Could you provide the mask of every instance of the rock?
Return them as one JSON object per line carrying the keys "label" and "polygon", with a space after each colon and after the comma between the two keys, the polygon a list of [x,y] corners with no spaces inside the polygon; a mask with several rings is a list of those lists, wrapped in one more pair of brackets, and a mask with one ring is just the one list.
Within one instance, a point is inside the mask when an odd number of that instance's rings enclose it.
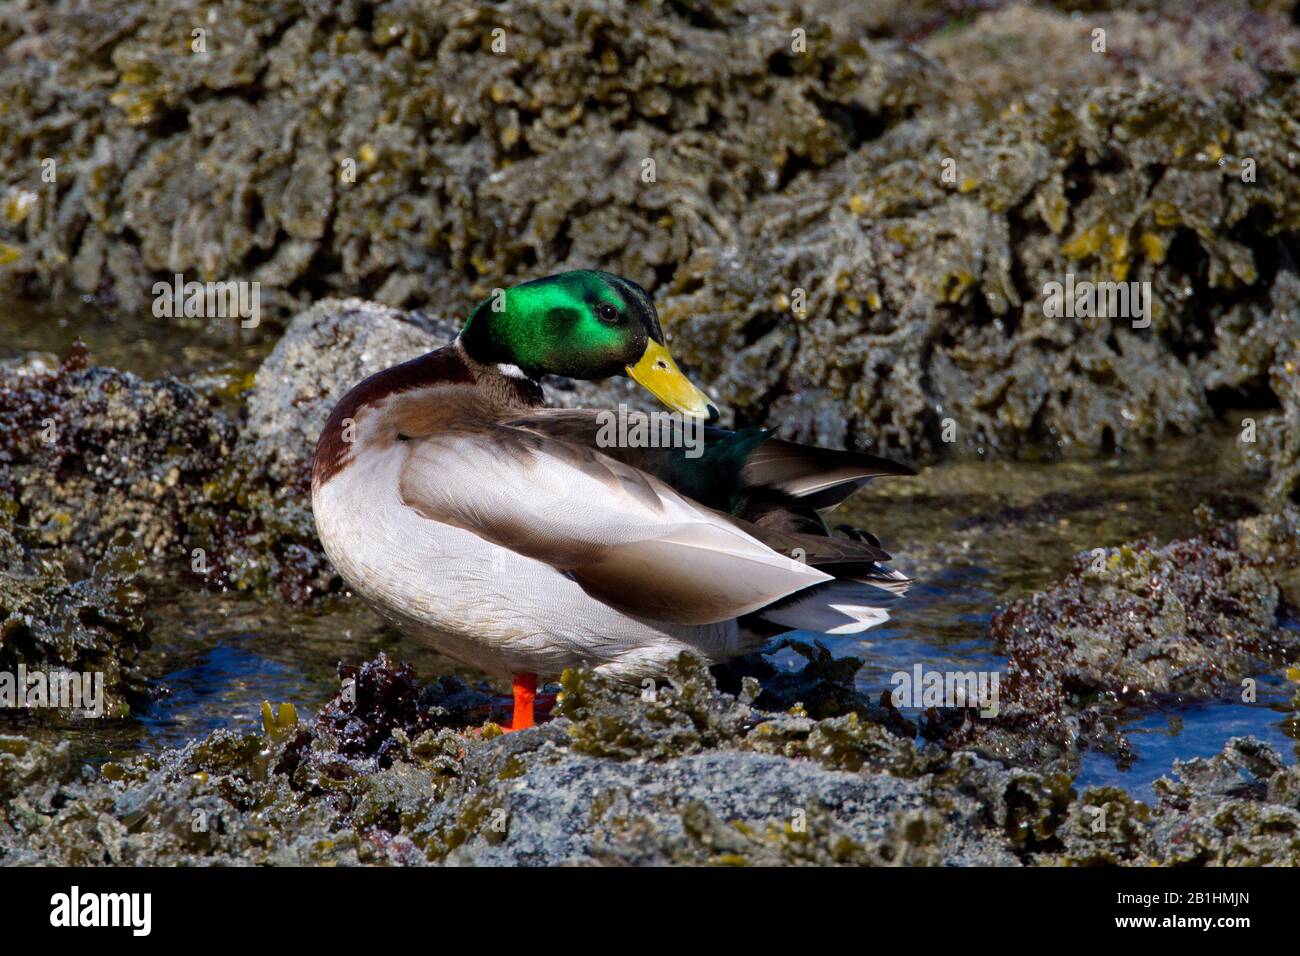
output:
{"label": "rock", "polygon": [[[587,671],[566,675],[566,715],[530,731],[502,736],[463,730],[465,691],[456,685],[417,689],[408,670],[382,658],[341,674],[355,682],[312,722],[296,726],[287,708],[265,712],[267,737],[216,732],[181,749],[106,765],[99,779],[76,780],[63,749],[0,737],[0,860],[9,865],[40,859],[92,864],[237,862],[428,863],[853,863],[858,864],[1017,863],[1002,786],[1025,787],[1026,773],[1013,778],[974,757],[962,758],[980,768],[980,790],[958,789],[925,772],[905,777],[874,768],[820,767],[815,757],[736,748],[773,717],[717,690],[702,663],[683,657],[644,727],[678,727],[655,744],[644,736],[642,756],[591,753],[594,726],[644,721],[641,694]],[[198,833],[191,825],[196,810],[207,815],[209,829]],[[817,734],[816,721],[786,741]]]}
{"label": "rock", "polygon": [[[127,536],[109,550],[106,556],[81,576],[71,576],[58,556],[45,549],[27,549],[17,542],[0,513],[0,670],[18,685],[20,673],[39,678],[44,698],[25,715],[33,721],[77,726],[90,718],[123,718],[146,703],[151,697],[138,657],[147,645],[146,596],[139,581],[143,557]],[[81,698],[54,699],[54,681],[67,672],[90,680],[80,685]],[[22,706],[22,701],[5,701],[0,707]],[[0,512],[12,501],[0,495]]]}
{"label": "rock", "polygon": [[295,317],[271,354],[262,362],[247,400],[248,420],[241,437],[241,451],[272,481],[291,484],[297,496],[309,494],[310,466],[318,437],[332,408],[348,389],[373,373],[424,354],[453,340],[461,324],[420,312],[406,312],[357,299],[325,299]]}
{"label": "rock", "polygon": [[[631,276],[655,293],[678,350],[741,424],[781,426],[794,439],[895,451],[917,461],[951,451],[1012,456],[1033,448],[1096,453],[1195,430],[1216,411],[1286,386],[1257,342],[1295,313],[1279,286],[1297,221],[1296,67],[1300,36],[1281,4],[1212,3],[1198,19],[1154,5],[1140,13],[988,4],[956,20],[944,4],[874,6],[746,0],[706,11],[647,3],[579,3],[580,15],[514,1],[452,15],[443,3],[238,4],[209,23],[211,54],[179,61],[168,52],[178,19],[208,20],[200,6],[91,3],[48,11],[43,32],[6,31],[0,93],[18,135],[0,146],[0,283],[23,292],[72,289],[128,311],[146,308],[153,278],[175,274],[262,282],[268,324],[332,293],[463,314],[493,288],[569,268],[599,266]],[[1067,276],[1152,283],[1151,326],[1134,329],[1127,317],[1047,317],[1044,286]],[[58,188],[36,191],[34,157],[60,157]],[[1108,30],[1110,52],[1092,52],[1092,29]],[[1275,487],[1290,485],[1283,451]]]}
{"label": "rock", "polygon": [[[123,717],[149,700],[150,693],[139,659],[147,644],[146,587],[160,569],[191,569],[190,533],[194,521],[208,509],[205,488],[234,444],[234,429],[209,397],[174,379],[150,382],[110,369],[85,367],[85,350],[76,349],[62,362],[38,355],[0,367],[0,622],[0,673],[17,676],[20,666],[49,682],[62,672],[91,675],[103,697],[97,704],[84,700],[81,711],[102,708],[102,716]],[[76,719],[77,706],[55,708],[52,700],[28,713],[28,719],[50,723]]]}
{"label": "rock", "polygon": [[[951,22],[934,10],[928,23],[912,30],[920,49],[962,79],[950,93],[958,101],[998,105],[1039,88],[1067,90],[1108,86],[1137,89],[1147,78],[1192,91],[1206,100],[1224,94],[1239,98],[1261,95],[1270,87],[1270,73],[1292,61],[1300,49],[1300,34],[1285,25],[1289,11],[1280,2],[1267,11],[1262,4],[1218,2],[1198,16],[1179,15],[1185,10],[1162,3],[1089,4],[1084,16],[1076,3],[1033,5],[1013,2],[991,5],[973,18],[967,29],[942,29]],[[914,8],[889,17],[895,27],[924,10],[925,4],[907,5]],[[1105,52],[1094,50],[1097,30],[1104,31]],[[1233,49],[1222,43],[1225,35],[1239,41]]]}
{"label": "rock", "polygon": [[1250,559],[1267,564],[1283,583],[1284,593],[1294,595],[1300,593],[1295,587],[1287,587],[1288,572],[1294,572],[1300,565],[1300,508],[1289,504],[1276,511],[1245,517],[1235,523],[1234,528],[1237,548]]}
{"label": "rock", "polygon": [[190,564],[184,540],[187,518],[205,505],[203,485],[217,474],[234,445],[235,430],[211,398],[172,378],[151,383],[113,369],[85,367],[85,350],[75,350],[59,368],[51,370],[43,363],[0,370],[0,487],[20,508],[19,520],[40,543],[73,548],[89,562],[103,555],[116,536],[127,532],[149,556]]}
{"label": "rock", "polygon": [[[758,198],[747,210],[735,240],[696,249],[658,297],[665,328],[679,336],[682,355],[717,385],[717,398],[746,423],[770,423],[792,438],[833,446],[854,444],[928,458],[949,447],[985,455],[1012,455],[1032,447],[1086,454],[1133,447],[1169,434],[1188,433],[1212,414],[1210,399],[1232,406],[1232,385],[1263,381],[1272,351],[1248,346],[1253,339],[1275,340],[1295,313],[1284,261],[1274,255],[1273,226],[1253,234],[1246,221],[1294,217],[1295,156],[1284,128],[1294,92],[1255,111],[1201,101],[1171,88],[1030,95],[1002,111],[999,123],[940,130],[920,118],[894,127],[829,168],[796,178],[782,193]],[[1045,289],[1067,277],[1151,284],[1151,326],[1134,328],[1135,316],[1049,316]],[[1267,189],[1241,180],[1241,158],[1272,151]],[[1207,129],[1220,138],[1189,156]],[[1201,304],[1211,298],[1223,307],[1208,314]],[[940,178],[947,163],[954,174],[950,185]]]}
{"label": "rock", "polygon": [[[928,803],[926,781],[903,780],[884,774],[860,775],[826,770],[777,756],[721,751],[686,756],[665,762],[629,763],[585,757],[530,763],[526,772],[488,790],[488,801],[498,801],[506,829],[501,839],[482,829],[450,851],[445,862],[460,865],[619,864],[623,865],[708,864],[753,865],[811,864],[900,865],[1015,865],[1017,861],[992,831],[972,835],[981,809],[976,800],[960,799],[946,820]],[[485,752],[465,769],[475,778],[493,780],[508,759],[494,751]]]}
{"label": "rock", "polygon": [[[650,708],[632,691],[590,672],[566,674],[566,714],[528,731],[500,736],[465,721],[479,704],[458,682],[419,687],[408,669],[382,657],[342,674],[356,682],[313,721],[300,723],[288,705],[264,709],[265,735],[236,735],[220,730],[180,748],[105,764],[98,774],[81,775],[66,746],[0,736],[0,862],[9,865],[397,864],[550,865],[570,864],[1201,865],[1239,862],[1295,864],[1300,858],[1300,770],[1258,741],[1233,739],[1217,757],[1174,764],[1176,778],[1157,782],[1158,803],[1149,807],[1110,787],[1075,793],[1070,776],[1005,767],[969,752],[919,754],[909,741],[896,743],[921,758],[899,771],[868,762],[850,770],[817,744],[827,725],[845,718],[789,720],[716,690],[702,665],[684,657]],[[616,736],[620,724],[676,728],[625,753],[594,754],[589,745],[594,721]],[[770,723],[782,724],[786,749],[778,753],[750,746]],[[195,829],[196,812],[210,825]],[[682,747],[665,748],[676,734]]]}
{"label": "rock", "polygon": [[[0,614],[0,672],[16,676],[19,666],[48,680],[62,671],[93,675],[101,681],[103,716],[123,717],[149,700],[149,691],[138,659],[147,644],[147,568],[190,569],[189,533],[193,520],[207,507],[204,488],[233,444],[235,430],[209,399],[175,379],[151,382],[110,369],[84,367],[85,350],[75,349],[63,363],[38,355],[0,367]],[[28,717],[45,722],[73,719],[76,708],[34,709]]]}
{"label": "rock", "polygon": [[[702,12],[639,1],[615,7],[587,0],[571,11],[514,1],[470,11],[442,2],[235,5],[209,20],[205,5],[188,0],[169,9],[101,3],[43,13],[46,30],[0,36],[16,48],[0,69],[0,98],[10,105],[9,126],[27,133],[0,153],[1,185],[29,186],[33,156],[61,156],[55,208],[0,226],[14,260],[3,273],[8,285],[67,286],[115,299],[128,309],[142,305],[152,274],[176,272],[267,281],[263,304],[283,311],[306,296],[350,291],[466,307],[494,286],[564,267],[605,264],[649,286],[697,243],[723,236],[751,194],[779,188],[790,170],[833,162],[862,137],[855,115],[896,117],[937,95],[938,71],[894,43],[838,39],[811,13],[773,0],[746,0]],[[177,59],[172,53],[178,23],[204,22],[209,55]],[[796,26],[820,56],[800,59],[790,48]],[[657,161],[656,189],[642,189],[642,162]]]}
{"label": "rock", "polygon": [[1294,866],[1300,863],[1300,809],[1296,808],[1300,787],[1300,768],[1288,766],[1273,748],[1250,737],[1230,739],[1218,756],[1174,762],[1174,777],[1156,781],[1158,804],[1150,808],[1114,788],[1092,788],[1070,809],[1069,816],[1057,834],[1062,846],[1060,854],[1042,858],[1046,864],[1161,866]]}
{"label": "rock", "polygon": [[1080,749],[1091,748],[1114,753],[1122,767],[1132,758],[1131,745],[1118,729],[1117,718],[1166,698],[1203,699],[1241,692],[1242,680],[1300,659],[1300,635],[1284,625],[1281,581],[1288,580],[1296,562],[1293,526],[1275,516],[1256,516],[1160,547],[1144,541],[1077,555],[1073,569],[1061,583],[999,609],[992,619],[990,634],[1010,660],[1000,688],[999,713],[990,719],[973,719],[968,712],[949,712],[920,728],[921,735],[951,749],[974,748],[1024,766],[1077,768]]}
{"label": "rock", "polygon": [[1300,503],[1300,277],[1292,273],[1280,273],[1273,294],[1279,320],[1271,323],[1257,322],[1248,324],[1240,351],[1249,353],[1238,358],[1235,368],[1264,369],[1267,373],[1237,387],[1259,387],[1266,378],[1269,392],[1280,402],[1280,413],[1260,415],[1254,412],[1239,417],[1232,423],[1240,428],[1240,448],[1247,465],[1267,477],[1266,489],[1271,506],[1276,510]]}
{"label": "rock", "polygon": [[[334,577],[316,543],[305,484],[286,481],[287,471],[273,453],[277,447],[304,453],[283,433],[254,446],[220,405],[220,396],[173,379],[149,381],[113,369],[86,367],[84,350],[76,349],[62,364],[51,368],[44,356],[0,368],[0,495],[11,504],[27,546],[51,551],[41,559],[73,564],[73,582],[117,548],[138,549],[148,576],[181,577],[212,588],[277,589],[287,598],[299,602],[331,586]],[[27,606],[15,598],[10,609]]]}
{"label": "rock", "polygon": [[1126,701],[1173,694],[1208,698],[1240,683],[1241,678],[1256,673],[1261,662],[1284,663],[1300,657],[1300,636],[1280,627],[1280,593],[1269,570],[1234,550],[1203,540],[1186,540],[1159,547],[1144,543],[1078,556],[1073,570],[1062,584],[999,611],[992,624],[992,635],[1009,654],[1015,671],[1050,681],[1054,686],[1049,696],[1064,697],[1071,693],[1104,693]]}

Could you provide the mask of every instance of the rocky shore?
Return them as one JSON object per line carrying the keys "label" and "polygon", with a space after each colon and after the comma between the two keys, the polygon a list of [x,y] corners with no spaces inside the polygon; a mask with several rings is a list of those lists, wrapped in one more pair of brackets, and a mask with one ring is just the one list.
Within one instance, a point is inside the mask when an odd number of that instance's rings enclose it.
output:
{"label": "rocky shore", "polygon": [[[512,2],[470,8],[426,1],[312,3],[121,5],[98,1],[55,5],[24,35],[0,20],[0,91],[14,135],[0,141],[0,287],[32,294],[71,290],[127,311],[147,309],[156,276],[259,282],[270,322],[333,292],[460,316],[495,287],[567,268],[601,266],[650,288],[680,349],[743,424],[779,423],[795,438],[891,450],[919,460],[953,450],[1005,454],[1043,447],[1099,452],[1192,431],[1224,407],[1286,402],[1278,376],[1300,312],[1294,244],[1300,230],[1299,35],[1284,4],[1195,3],[1125,11],[991,3],[964,20],[940,4],[885,5],[877,15],[844,13],[833,3],[748,0],[718,6],[578,3],[572,11]],[[1047,315],[1043,288],[1071,274],[1084,281],[1151,284],[1144,317]],[[42,182],[42,158],[56,160],[56,182]],[[191,50],[194,26],[204,30],[204,53]]]}
{"label": "rocky shore", "polygon": [[[1260,674],[1298,674],[1300,567],[1300,32],[1282,3],[981,5],[956,17],[948,4],[733,3],[459,7],[415,0],[203,5],[86,2],[0,6],[0,291],[31,296],[79,294],[124,317],[143,311],[158,276],[261,282],[271,351],[247,376],[146,379],[97,364],[83,349],[0,361],[0,673],[24,667],[103,672],[108,721],[132,721],[162,692],[142,663],[154,639],[149,608],[164,585],[277,602],[289,613],[347,599],[315,540],[308,489],[313,442],[333,402],[365,375],[448,342],[471,304],[498,286],[577,265],[626,273],[653,291],[674,352],[740,425],[769,424],[793,439],[894,453],[920,466],[959,457],[1071,460],[1130,454],[1213,425],[1228,429],[1259,494],[1200,507],[1200,523],[1171,538],[1097,540],[1050,584],[1013,596],[967,634],[1007,659],[998,715],[949,708],[908,715],[854,685],[859,660],[798,643],[803,669],[781,671],[761,655],[713,668],[685,657],[650,696],[583,671],[567,672],[551,721],[504,737],[488,725],[500,703],[471,678],[420,675],[390,656],[340,664],[340,694],[314,715],[268,706],[262,733],[203,732],[187,743],[93,764],[21,722],[0,724],[0,864],[515,863],[1295,865],[1300,862],[1300,770],[1270,743],[1234,737],[1216,757],[1176,762],[1148,805],[1117,788],[1075,786],[1082,755],[1102,751],[1124,767],[1136,752],[1123,720],[1157,706],[1239,698]],[[1150,284],[1149,316],[1050,316],[1043,289],[1065,278]],[[645,405],[629,383],[549,383],[555,404]],[[1036,515],[1006,511],[951,523],[955,542],[976,523],[1030,523]],[[78,718],[50,710],[23,720],[59,728]],[[194,26],[205,25],[207,52],[191,50]],[[1094,30],[1105,30],[1110,56],[1092,51]]]}
{"label": "rocky shore", "polygon": [[1172,777],[1158,781],[1159,803],[1148,807],[1113,787],[1074,791],[1069,774],[1019,769],[970,751],[950,752],[856,711],[816,720],[797,707],[778,713],[755,706],[756,683],[749,678],[736,696],[720,691],[704,666],[684,658],[648,701],[642,692],[583,671],[566,673],[555,719],[534,730],[503,736],[474,729],[490,703],[454,680],[422,688],[407,669],[382,658],[345,673],[352,689],[300,726],[290,705],[265,710],[263,735],[236,736],[223,730],[183,747],[76,774],[63,745],[48,747],[17,737],[0,737],[0,860],[13,864],[550,864],[1159,865],[1296,864],[1300,861],[1300,769],[1250,738],[1229,740],[1220,756],[1175,764]]}
{"label": "rocky shore", "polygon": [[[356,673],[356,700],[335,699],[313,722],[270,714],[263,737],[218,732],[180,748],[84,770],[60,746],[14,736],[0,742],[0,857],[7,862],[282,862],[979,863],[1300,861],[1300,777],[1270,746],[1234,740],[1220,757],[1179,767],[1151,808],[1112,788],[1076,791],[1071,783],[1084,750],[1109,751],[1121,765],[1132,755],[1119,718],[1160,699],[1207,700],[1238,691],[1243,678],[1300,661],[1286,597],[1300,563],[1295,506],[1283,503],[1274,511],[1225,521],[1205,513],[1202,535],[1165,544],[1134,542],[1081,554],[1065,580],[999,611],[987,638],[1009,658],[998,715],[989,720],[972,709],[932,711],[915,720],[853,688],[859,662],[807,646],[804,671],[780,674],[760,657],[709,670],[686,659],[653,701],[587,673],[567,674],[557,718],[536,731],[496,739],[482,729],[493,712],[490,696],[453,678],[422,686],[410,671],[381,657]],[[3,447],[5,508],[0,510],[0,671],[17,666],[107,671],[111,713],[124,718],[148,691],[135,662],[150,638],[139,613],[151,586],[178,575],[200,589],[244,588],[301,605],[339,589],[312,533],[308,488],[311,441],[340,392],[368,373],[447,342],[455,327],[440,318],[354,300],[329,300],[296,317],[241,399],[245,413],[223,411],[216,397],[182,381],[151,382],[85,364],[80,352],[58,365],[36,358],[0,372],[0,434],[25,437]],[[607,404],[631,398],[616,386],[582,385],[558,399]],[[1257,776],[1250,786],[1227,783],[1244,766]],[[215,822],[205,833],[189,826],[199,811]],[[203,553],[207,571],[194,572],[193,554]],[[1112,823],[1092,830],[1098,807]],[[40,423],[57,424],[46,442]]]}

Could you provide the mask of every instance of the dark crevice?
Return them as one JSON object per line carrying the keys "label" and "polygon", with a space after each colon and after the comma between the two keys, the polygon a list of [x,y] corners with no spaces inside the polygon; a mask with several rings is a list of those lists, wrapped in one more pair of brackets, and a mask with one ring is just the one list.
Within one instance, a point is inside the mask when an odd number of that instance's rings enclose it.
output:
{"label": "dark crevice", "polygon": [[840,127],[847,136],[850,150],[855,150],[865,143],[878,139],[886,130],[890,123],[889,118],[866,109],[855,103],[838,103],[813,94],[812,99],[824,118]]}
{"label": "dark crevice", "polygon": [[999,317],[994,314],[986,296],[978,286],[973,286],[970,291],[971,301],[968,312],[971,321],[966,325],[976,327],[984,327],[994,324]]}
{"label": "dark crevice", "polygon": [[739,338],[747,345],[752,345],[758,341],[781,324],[782,318],[775,313],[769,312],[763,312],[748,321],[740,331]]}
{"label": "dark crevice", "polygon": [[779,51],[771,55],[768,59],[768,72],[772,75],[784,77],[790,77],[794,75],[793,62],[793,56],[783,51]]}
{"label": "dark crevice", "polygon": [[189,108],[173,108],[155,119],[151,125],[152,132],[156,134],[159,139],[166,139],[187,132],[189,128]]}
{"label": "dark crevice", "polygon": [[1256,205],[1227,232],[1228,238],[1250,249],[1259,276],[1257,284],[1266,288],[1271,286],[1278,272],[1284,270],[1295,271],[1296,265],[1291,250],[1300,236],[1294,233],[1278,232],[1276,220],[1272,210],[1262,205]]}
{"label": "dark crevice", "polygon": [[1270,386],[1267,374],[1262,373],[1254,378],[1234,386],[1225,386],[1208,390],[1205,395],[1215,417],[1221,417],[1228,412],[1237,410],[1250,411],[1270,411],[1279,409],[1282,405]]}
{"label": "dark crevice", "polygon": [[692,26],[704,30],[717,30],[726,26],[723,20],[714,14],[713,9],[710,5],[693,3],[686,0],[671,0],[667,5],[669,9]]}
{"label": "dark crevice", "polygon": [[515,270],[518,272],[525,273],[533,271],[538,265],[537,251],[533,245],[525,245],[517,250]]}
{"label": "dark crevice", "polygon": [[1095,161],[1090,161],[1085,151],[1080,149],[1075,154],[1070,164],[1063,173],[1064,193],[1067,205],[1071,210],[1075,210],[1092,195],[1100,181],[1105,177],[1119,174],[1128,171],[1132,166],[1116,155],[1101,156]]}
{"label": "dark crevice", "polygon": [[802,173],[813,171],[819,168],[809,157],[787,151],[785,160],[782,165],[775,189],[777,193],[783,192],[796,177]]}
{"label": "dark crevice", "polygon": [[654,266],[653,270],[655,277],[653,290],[670,288],[676,274],[677,268],[676,264],[670,262],[668,263],[661,263]]}

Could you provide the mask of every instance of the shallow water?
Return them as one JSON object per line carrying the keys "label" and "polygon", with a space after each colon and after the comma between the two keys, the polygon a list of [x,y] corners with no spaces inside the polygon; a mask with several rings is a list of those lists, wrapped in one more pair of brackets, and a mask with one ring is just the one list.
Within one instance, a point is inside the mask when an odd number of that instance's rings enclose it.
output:
{"label": "shallow water", "polygon": [[[874,696],[893,687],[890,675],[920,666],[941,671],[1002,671],[1007,661],[988,640],[988,625],[995,607],[1054,582],[1066,572],[1076,552],[1145,537],[1163,541],[1196,533],[1193,507],[1211,498],[1255,498],[1260,488],[1241,468],[1231,434],[1211,430],[1199,436],[1098,461],[1028,462],[957,461],[928,469],[916,478],[881,479],[834,515],[836,520],[870,529],[895,556],[895,565],[919,581],[890,622],[857,637],[800,635],[822,641],[838,656],[856,656],[864,662],[856,680]],[[472,680],[477,675],[390,631],[355,601],[340,598],[327,606],[300,611],[244,595],[164,589],[152,596],[153,640],[143,663],[163,696],[136,720],[59,729],[24,725],[22,732],[54,737],[71,736],[78,752],[93,762],[128,752],[180,744],[222,726],[239,732],[258,729],[261,701],[292,701],[301,712],[314,710],[337,691],[337,662],[362,663],[381,649],[412,664],[423,679],[452,670]],[[148,376],[197,373],[246,374],[274,343],[259,330],[250,335],[199,325],[179,329],[148,317],[127,324],[78,302],[46,306],[0,302],[0,360],[32,349],[64,353],[77,335],[85,339],[94,360]],[[1259,674],[1260,702],[1249,706],[1232,700],[1171,705],[1134,714],[1126,724],[1139,757],[1123,772],[1107,754],[1086,754],[1077,784],[1117,784],[1142,799],[1152,799],[1151,783],[1177,759],[1213,755],[1229,737],[1250,733],[1271,742],[1289,759],[1295,759],[1294,744],[1281,730],[1292,688],[1281,673]],[[779,666],[799,667],[803,659],[788,649],[773,656]]]}
{"label": "shallow water", "polygon": [[[921,667],[941,671],[1005,671],[1006,661],[987,636],[994,608],[1054,583],[1068,571],[1076,553],[1142,538],[1162,542],[1197,533],[1195,506],[1208,500],[1255,499],[1261,488],[1241,467],[1234,432],[1208,428],[1202,435],[1165,444],[1164,448],[1096,461],[1042,463],[970,461],[940,465],[913,479],[883,480],[859,495],[839,520],[874,530],[901,570],[920,580],[890,622],[866,632],[865,638],[820,637],[836,655],[855,655],[865,660],[857,682],[874,696],[893,687],[891,675]],[[1186,703],[1164,701],[1122,720],[1138,758],[1123,771],[1109,754],[1086,752],[1076,784],[1079,788],[1105,784],[1123,787],[1139,799],[1153,800],[1152,781],[1169,773],[1173,759],[1213,756],[1230,737],[1252,734],[1274,745],[1288,762],[1296,761],[1296,743],[1282,729],[1295,688],[1280,669],[1257,673],[1257,702],[1248,705],[1236,698]],[[786,666],[797,666],[798,657],[785,650]],[[916,708],[901,708],[912,717]]]}
{"label": "shallow water", "polygon": [[[1255,490],[1245,474],[1213,463],[1234,460],[1230,436],[1207,436],[1173,444],[1162,451],[1101,463],[1016,464],[956,463],[929,469],[916,479],[897,479],[889,490],[882,481],[837,517],[873,529],[896,557],[895,564],[919,580],[891,621],[860,636],[799,635],[824,642],[836,656],[856,656],[864,662],[857,684],[874,696],[893,687],[891,674],[914,669],[1004,671],[1006,660],[988,639],[988,624],[996,606],[1051,583],[1065,573],[1075,552],[1145,536],[1163,540],[1196,532],[1191,508],[1214,493],[1249,495]],[[336,662],[363,662],[381,649],[410,662],[423,677],[453,670],[472,680],[476,674],[389,630],[355,601],[340,600],[324,610],[293,611],[243,595],[179,593],[159,602],[154,632],[166,635],[149,654],[148,663],[168,692],[113,749],[175,745],[219,727],[252,731],[260,726],[260,701],[292,701],[302,710],[315,709],[337,690]],[[1106,753],[1085,754],[1077,785],[1120,785],[1141,799],[1152,799],[1151,782],[1168,773],[1173,760],[1216,754],[1228,738],[1250,733],[1274,744],[1288,760],[1295,760],[1294,742],[1281,731],[1293,688],[1281,673],[1263,672],[1259,676],[1259,702],[1248,705],[1233,700],[1161,705],[1124,722],[1139,758],[1123,772]],[[773,655],[779,666],[798,668],[803,660],[789,649]]]}
{"label": "shallow water", "polygon": [[13,358],[30,351],[49,352],[62,358],[79,337],[88,349],[92,364],[115,367],[148,378],[254,370],[258,362],[274,347],[276,330],[266,327],[242,329],[238,321],[189,318],[169,319],[154,317],[150,311],[125,316],[104,311],[81,299],[70,298],[45,303],[0,298],[0,360]]}

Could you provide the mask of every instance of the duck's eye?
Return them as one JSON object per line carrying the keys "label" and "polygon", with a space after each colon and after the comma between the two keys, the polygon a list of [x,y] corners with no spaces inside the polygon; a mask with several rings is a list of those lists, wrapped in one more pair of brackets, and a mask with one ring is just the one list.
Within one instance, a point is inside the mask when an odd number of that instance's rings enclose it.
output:
{"label": "duck's eye", "polygon": [[617,322],[619,318],[619,314],[617,308],[613,305],[609,303],[600,303],[597,307],[596,311],[599,319],[604,322],[611,323]]}

